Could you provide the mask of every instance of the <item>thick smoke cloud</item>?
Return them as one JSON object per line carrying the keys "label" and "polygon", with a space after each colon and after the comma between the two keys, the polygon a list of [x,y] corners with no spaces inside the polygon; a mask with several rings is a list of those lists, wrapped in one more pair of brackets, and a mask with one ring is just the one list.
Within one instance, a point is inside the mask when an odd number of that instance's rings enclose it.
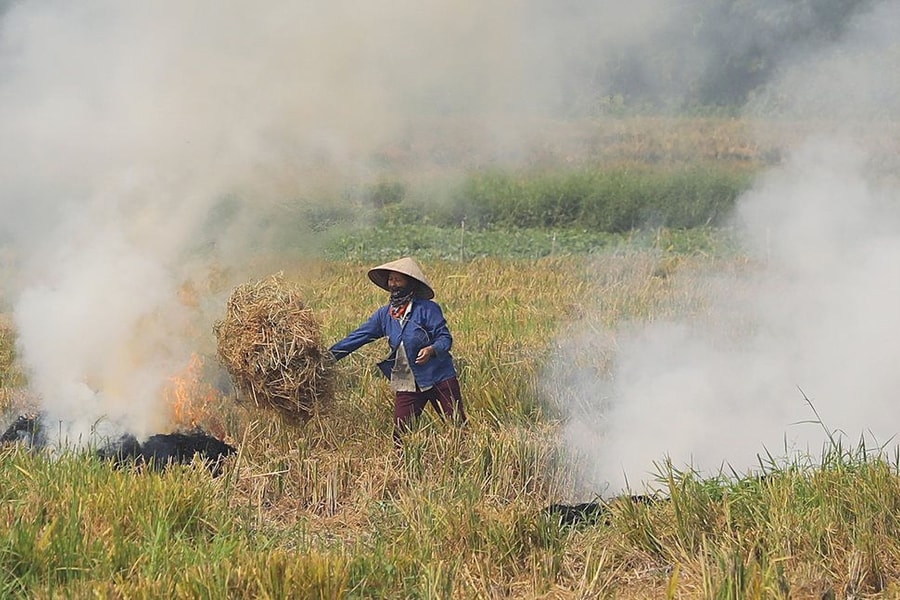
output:
{"label": "thick smoke cloud", "polygon": [[[678,469],[693,468],[706,475],[756,470],[771,457],[789,461],[822,454],[830,433],[851,446],[863,439],[869,449],[896,443],[900,413],[895,398],[900,380],[894,361],[900,350],[896,332],[900,326],[896,305],[900,292],[900,192],[885,174],[886,159],[870,146],[873,123],[888,124],[900,115],[895,78],[884,76],[900,66],[900,50],[892,29],[898,15],[896,3],[884,3],[856,19],[843,37],[820,55],[784,65],[781,76],[758,94],[759,100],[747,108],[757,117],[803,119],[808,133],[790,147],[782,164],[765,173],[739,202],[734,224],[754,267],[729,273],[689,275],[674,284],[707,307],[703,315],[661,317],[649,324],[627,324],[605,336],[567,335],[561,341],[560,364],[552,371],[574,396],[564,437],[570,446],[587,459],[586,486],[600,494],[652,486],[660,463],[668,459]],[[612,369],[571,368],[586,351],[611,358]]]}
{"label": "thick smoke cloud", "polygon": [[[195,349],[195,337],[209,335],[209,319],[184,290],[201,289],[211,269],[237,268],[244,277],[286,232],[274,226],[314,202],[340,199],[342,191],[379,179],[388,157],[404,157],[418,168],[449,168],[517,158],[545,125],[533,118],[584,115],[636,80],[648,96],[691,94],[731,40],[707,36],[694,44],[692,17],[704,3],[585,1],[580,0],[476,3],[445,0],[303,3],[276,0],[262,5],[183,2],[20,0],[0,4],[0,236],[4,308],[13,312],[31,387],[64,438],[78,443],[102,422],[140,434],[159,428],[161,389]],[[802,99],[790,76],[759,101],[764,110],[786,97]],[[442,151],[451,146],[466,149],[462,157]],[[743,47],[752,49],[758,38],[748,36]],[[860,24],[859,45],[869,39]],[[876,38],[889,43],[889,31]]]}
{"label": "thick smoke cloud", "polygon": [[184,290],[202,290],[210,270],[251,276],[254,261],[272,252],[280,239],[302,246],[302,233],[283,226],[312,202],[329,202],[380,177],[385,156],[405,155],[426,164],[441,163],[441,157],[420,156],[419,138],[439,148],[445,136],[476,132],[467,154],[473,161],[515,156],[528,117],[557,114],[570,101],[561,91],[574,61],[593,39],[587,24],[606,32],[636,30],[656,2],[622,10],[616,2],[589,3],[408,1],[370,3],[350,1],[248,3],[86,0],[82,2],[21,0],[0,3],[0,236],[4,309],[13,313],[30,385],[63,441],[82,444],[96,428],[147,434],[161,426],[161,389],[195,349],[196,337],[209,336],[210,320]]}

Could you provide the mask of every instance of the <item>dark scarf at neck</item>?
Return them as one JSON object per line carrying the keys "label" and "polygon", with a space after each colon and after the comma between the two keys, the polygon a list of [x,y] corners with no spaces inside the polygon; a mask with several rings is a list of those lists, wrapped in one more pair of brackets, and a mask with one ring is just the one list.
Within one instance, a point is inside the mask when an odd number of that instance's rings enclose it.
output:
{"label": "dark scarf at neck", "polygon": [[399,289],[391,292],[390,303],[390,312],[391,316],[398,319],[402,317],[409,303],[413,299],[415,292],[415,288],[411,286]]}

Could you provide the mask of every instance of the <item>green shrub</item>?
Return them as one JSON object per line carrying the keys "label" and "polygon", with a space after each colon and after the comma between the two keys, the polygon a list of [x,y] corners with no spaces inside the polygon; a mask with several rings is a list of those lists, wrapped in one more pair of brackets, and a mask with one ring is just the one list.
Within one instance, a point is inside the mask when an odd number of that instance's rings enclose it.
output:
{"label": "green shrub", "polygon": [[545,228],[570,227],[617,233],[648,227],[688,228],[721,223],[730,211],[739,195],[749,187],[750,177],[747,172],[719,168],[694,166],[680,170],[629,168],[599,171],[589,170],[561,171],[524,175],[500,171],[482,173],[471,176],[454,198],[453,208],[432,214],[431,222],[440,225],[457,225],[463,221],[477,228]]}

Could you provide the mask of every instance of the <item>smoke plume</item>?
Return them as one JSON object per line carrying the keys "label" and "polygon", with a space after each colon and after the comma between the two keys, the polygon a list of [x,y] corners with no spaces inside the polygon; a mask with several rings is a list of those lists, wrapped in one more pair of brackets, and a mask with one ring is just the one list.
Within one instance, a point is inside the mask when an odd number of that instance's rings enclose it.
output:
{"label": "smoke plume", "polygon": [[[735,273],[694,274],[673,284],[701,298],[705,313],[626,324],[602,337],[579,334],[562,337],[559,365],[551,371],[567,384],[573,398],[564,438],[586,461],[586,486],[600,494],[651,486],[663,460],[708,475],[756,470],[765,462],[819,456],[831,435],[853,446],[862,439],[869,449],[894,444],[900,412],[895,397],[900,380],[894,361],[900,349],[896,303],[900,289],[900,190],[889,174],[897,162],[878,153],[872,132],[900,117],[900,99],[895,78],[883,76],[900,66],[900,50],[891,26],[899,16],[897,4],[884,2],[856,18],[842,37],[817,55],[794,56],[746,108],[755,117],[803,123],[809,133],[794,141],[781,164],[762,175],[740,202],[733,223],[753,266]],[[609,372],[587,366],[571,369],[585,352],[614,356]]]}
{"label": "smoke plume", "polygon": [[97,429],[148,434],[161,426],[161,390],[209,332],[212,318],[194,296],[210,288],[209,279],[230,272],[235,280],[253,275],[254,264],[289,249],[308,247],[299,217],[308,206],[339,201],[343,194],[391,173],[388,163],[447,168],[448,147],[464,147],[466,164],[517,156],[531,117],[564,114],[575,103],[565,90],[582,76],[578,64],[599,33],[638,31],[661,1],[624,9],[614,2],[454,2],[295,2],[277,0],[260,5],[212,2],[62,1],[1,0],[0,7],[0,243],[2,247],[3,309],[14,313],[21,360],[52,429],[64,443],[83,444]]}
{"label": "smoke plume", "polygon": [[[209,305],[197,299],[223,273],[237,280],[253,275],[254,265],[289,246],[296,252],[309,246],[299,215],[317,203],[328,205],[402,166],[422,171],[472,167],[521,158],[553,119],[597,114],[614,97],[649,99],[698,93],[723,50],[739,51],[743,59],[773,40],[748,34],[718,39],[712,26],[696,44],[690,18],[704,2],[637,1],[538,0],[480,3],[439,0],[422,4],[401,0],[374,3],[273,1],[258,5],[212,2],[62,1],[0,0],[0,233],[3,309],[13,313],[29,384],[62,440],[80,444],[100,427],[146,434],[160,427],[161,391],[210,331]],[[805,82],[786,71],[782,82],[754,99],[762,110],[786,110],[785,98],[795,99],[801,112],[807,99],[797,92],[831,80],[830,60],[873,93],[857,95],[882,106],[897,95],[862,68],[883,54],[866,44],[892,39],[875,18],[861,23],[845,40],[871,53],[857,62],[838,50],[821,62],[809,58]],[[776,181],[761,189],[762,198],[781,194]],[[778,62],[769,62],[765,74],[783,73]],[[724,16],[733,26],[747,20],[736,14]],[[803,58],[802,49],[791,47],[790,55]]]}

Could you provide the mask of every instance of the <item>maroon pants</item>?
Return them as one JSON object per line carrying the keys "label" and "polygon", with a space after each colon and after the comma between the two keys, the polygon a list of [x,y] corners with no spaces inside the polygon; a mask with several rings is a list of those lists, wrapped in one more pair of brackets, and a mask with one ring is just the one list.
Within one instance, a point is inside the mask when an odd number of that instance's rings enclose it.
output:
{"label": "maroon pants", "polygon": [[395,424],[394,433],[395,441],[399,439],[401,433],[408,430],[413,423],[419,418],[429,402],[442,417],[449,417],[459,423],[464,423],[466,419],[462,397],[457,377],[453,377],[435,384],[432,388],[426,391],[408,392],[395,392],[394,419]]}

